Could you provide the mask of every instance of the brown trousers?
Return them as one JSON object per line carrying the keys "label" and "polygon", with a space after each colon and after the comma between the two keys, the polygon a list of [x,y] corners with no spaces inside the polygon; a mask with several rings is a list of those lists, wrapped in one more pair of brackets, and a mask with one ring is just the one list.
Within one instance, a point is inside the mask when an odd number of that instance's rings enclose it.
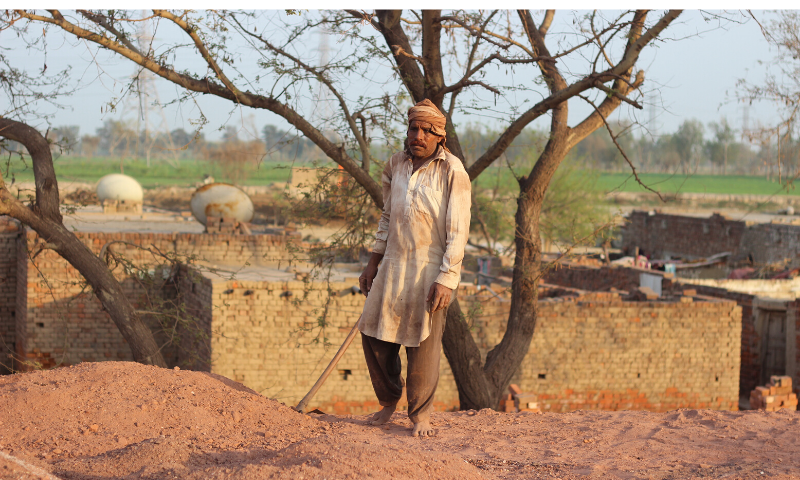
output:
{"label": "brown trousers", "polygon": [[[412,422],[417,423],[428,419],[432,408],[435,392],[438,384],[442,334],[444,329],[447,308],[433,313],[431,333],[418,347],[405,347],[408,362],[407,371],[406,393],[408,402],[408,415]],[[384,406],[393,406],[401,399],[404,382],[401,375],[402,367],[399,352],[401,345],[384,341],[362,334],[362,344],[373,387],[380,404]]]}

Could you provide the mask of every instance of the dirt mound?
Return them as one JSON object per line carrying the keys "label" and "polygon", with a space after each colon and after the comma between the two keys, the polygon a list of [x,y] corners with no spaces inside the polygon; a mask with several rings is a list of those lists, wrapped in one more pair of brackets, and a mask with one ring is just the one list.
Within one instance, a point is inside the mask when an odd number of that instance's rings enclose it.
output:
{"label": "dirt mound", "polygon": [[264,397],[229,379],[209,373],[164,369],[126,362],[82,363],[66,368],[0,377],[0,402],[3,412],[0,422],[0,450],[66,478],[82,479],[111,477],[140,478],[162,478],[173,475],[183,478],[209,478],[209,474],[230,474],[235,478],[340,478],[351,473],[356,479],[370,474],[375,478],[392,478],[397,474],[411,478],[481,478],[476,469],[454,456],[438,452],[421,454],[405,447],[398,447],[388,454],[370,443],[336,440],[332,438],[340,428],[299,413],[280,403]]}
{"label": "dirt mound", "polygon": [[489,410],[434,414],[431,420],[439,435],[428,439],[411,438],[407,415],[395,414],[388,426],[368,427],[364,416],[304,415],[225,378],[207,373],[164,369],[123,362],[107,362],[0,377],[0,478],[45,479],[48,472],[65,479],[159,479],[163,478],[308,479],[370,478],[382,479],[577,478],[800,478],[800,446],[795,438],[800,422],[800,412],[733,412],[682,410],[667,413],[580,411],[567,414],[503,414]]}

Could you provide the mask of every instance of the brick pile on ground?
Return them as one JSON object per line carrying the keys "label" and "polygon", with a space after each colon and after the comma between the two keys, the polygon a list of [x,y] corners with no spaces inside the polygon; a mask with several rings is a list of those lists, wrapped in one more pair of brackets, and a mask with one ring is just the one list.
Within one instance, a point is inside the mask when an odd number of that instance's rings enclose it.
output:
{"label": "brick pile on ground", "polygon": [[501,401],[499,410],[506,413],[515,413],[522,412],[541,413],[538,403],[537,394],[530,392],[523,392],[519,386],[512,383],[509,387],[509,393],[504,396]]}
{"label": "brick pile on ground", "polygon": [[764,410],[772,412],[784,409],[793,410],[797,410],[798,401],[797,397],[792,388],[792,378],[789,376],[771,376],[770,381],[766,386],[760,386],[751,392],[750,397],[751,410]]}
{"label": "brick pile on ground", "polygon": [[252,234],[251,230],[246,222],[241,222],[231,217],[223,217],[207,216],[206,231],[208,233],[233,234]]}

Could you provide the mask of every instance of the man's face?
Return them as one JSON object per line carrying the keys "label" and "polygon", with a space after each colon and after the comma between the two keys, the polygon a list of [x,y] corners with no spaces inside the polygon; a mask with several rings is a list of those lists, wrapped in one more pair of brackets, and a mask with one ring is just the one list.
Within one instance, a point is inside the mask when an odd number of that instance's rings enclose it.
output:
{"label": "man's face", "polygon": [[412,154],[416,158],[426,158],[433,154],[441,137],[431,132],[431,124],[415,120],[410,123],[407,134],[409,148]]}

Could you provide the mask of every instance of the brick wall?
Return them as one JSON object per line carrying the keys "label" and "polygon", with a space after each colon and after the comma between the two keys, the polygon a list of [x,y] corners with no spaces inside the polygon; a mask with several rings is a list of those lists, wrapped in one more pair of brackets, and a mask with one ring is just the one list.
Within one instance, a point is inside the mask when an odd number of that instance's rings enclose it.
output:
{"label": "brick wall", "polygon": [[794,372],[793,379],[794,393],[800,393],[800,301],[795,300],[794,302],[789,303],[787,314],[794,325],[794,338],[790,337],[787,339],[792,344],[787,345],[793,357],[793,365],[792,365]]}
{"label": "brick wall", "polygon": [[676,255],[704,257],[723,252],[737,253],[746,228],[746,222],[729,220],[715,213],[709,218],[692,217],[657,213],[653,215],[643,211],[635,211],[630,213],[627,224],[622,228],[622,248],[631,254],[636,247],[652,258],[663,258],[668,255]]}
{"label": "brick wall", "polygon": [[[734,302],[702,302],[682,304],[621,302],[612,294],[588,296],[570,291],[571,297],[543,298],[537,328],[530,351],[514,381],[525,389],[540,393],[545,410],[564,411],[579,408],[645,408],[657,410],[681,407],[735,408],[737,396],[741,321]],[[350,283],[316,284],[304,299],[304,283],[297,281],[267,282],[223,280],[184,267],[177,278],[177,295],[184,303],[187,314],[180,322],[179,349],[167,353],[172,362],[199,369],[208,369],[242,382],[264,394],[292,405],[300,400],[318,377],[359,316],[364,300],[360,295],[340,294],[354,285]],[[52,251],[44,250],[31,262],[26,252],[35,251],[38,237],[31,231],[17,243],[17,352],[24,360],[46,366],[88,360],[130,360],[130,353],[119,332],[82,283],[76,272]],[[224,263],[274,261],[283,258],[283,238],[214,235],[104,234],[80,233],[79,237],[96,252],[111,239],[145,246],[154,245],[163,251],[200,252],[205,259]],[[377,409],[359,340],[355,341],[317,397],[316,405],[325,411],[358,413]],[[501,338],[510,303],[465,285],[461,290],[462,308],[471,313],[475,337],[484,354]],[[450,410],[458,405],[457,389],[444,356],[436,407]],[[152,255],[125,243],[110,247],[138,265],[153,263]],[[136,301],[142,293],[138,283],[116,269],[128,297]],[[318,321],[324,312],[327,320],[323,329]]]}
{"label": "brick wall", "polygon": [[[754,295],[732,291],[718,287],[694,284],[684,284],[682,288],[694,289],[701,295],[734,301],[741,307],[741,328],[740,375],[739,379],[740,395],[747,396],[758,384],[760,379],[761,361],[759,348],[760,340],[756,331],[753,310]],[[581,266],[565,264],[551,271],[545,278],[548,283],[586,290],[607,290],[613,287],[621,290],[634,291],[639,285],[639,274],[644,273],[663,276],[664,272],[628,267],[618,267],[617,268]],[[665,290],[670,288],[674,285],[671,279],[665,278],[662,285]]]}
{"label": "brick wall", "polygon": [[800,225],[772,223],[752,224],[743,221],[729,220],[722,216],[715,214],[708,218],[661,214],[650,215],[643,211],[634,211],[629,215],[627,224],[622,228],[622,248],[630,254],[636,246],[652,258],[663,258],[669,255],[704,257],[723,252],[731,252],[734,260],[743,259],[750,255],[755,263],[760,264],[772,263],[795,258],[800,254]]}
{"label": "brick wall", "polygon": [[[181,336],[192,336],[195,331],[209,332],[207,358],[180,359],[187,366],[199,366],[240,382],[265,395],[295,405],[308,391],[320,375],[359,317],[364,296],[351,294],[352,283],[331,283],[329,291],[326,284],[315,284],[304,298],[305,283],[299,281],[277,282],[211,280],[196,273],[191,281],[185,276],[180,283],[182,289],[193,290],[196,294],[184,296],[196,305],[187,310],[203,312],[198,327],[186,326]],[[363,358],[360,339],[356,338],[336,369],[317,395],[314,406],[329,412],[346,413],[360,413],[378,408]],[[436,408],[445,409],[455,406],[439,400]],[[320,327],[320,319],[325,314],[325,328]],[[441,398],[454,398],[452,392]],[[210,297],[211,304],[202,305]],[[202,349],[194,352],[204,354]]]}
{"label": "brick wall", "polygon": [[[741,310],[735,303],[726,301],[682,303],[650,302],[586,301],[579,298],[547,298],[541,301],[536,331],[529,352],[513,380],[524,390],[538,393],[543,411],[563,412],[578,409],[642,409],[661,411],[683,408],[738,409]],[[483,305],[484,317],[475,330],[479,345],[484,352],[499,341],[503,334],[508,304],[486,301]]]}
{"label": "brick wall", "polygon": [[17,271],[16,245],[18,234],[13,232],[0,232],[0,374],[7,373],[11,370],[11,356],[14,351],[16,322],[15,321],[16,298],[17,290],[16,285]]}
{"label": "brick wall", "polygon": [[[550,270],[544,277],[546,283],[570,287],[587,291],[607,291],[612,288],[633,292],[640,286],[640,273],[646,273],[651,275],[664,276],[664,272],[647,269],[628,267],[600,267],[572,264],[565,262]],[[665,288],[672,284],[671,283],[668,279],[661,284]]]}
{"label": "brick wall", "polygon": [[741,348],[740,359],[740,395],[746,396],[759,384],[761,367],[761,361],[759,348],[760,342],[755,326],[755,318],[753,314],[753,301],[757,296],[731,291],[717,287],[691,284],[686,286],[696,290],[699,294],[736,301],[742,310]]}
{"label": "brick wall", "polygon": [[11,366],[15,371],[21,368],[20,362],[25,356],[24,346],[27,338],[27,315],[28,267],[28,260],[26,240],[26,236],[22,234],[16,237],[16,292],[14,318],[15,319],[14,340],[14,356]]}
{"label": "brick wall", "polygon": [[[613,294],[592,294],[575,297],[543,298],[540,304],[540,313],[530,351],[514,379],[523,389],[538,393],[545,411],[567,411],[577,409],[647,409],[660,411],[682,407],[736,409],[738,402],[738,381],[741,320],[739,307],[733,302],[659,303],[622,302]],[[249,282],[213,281],[211,287],[210,370],[234,379],[261,393],[295,405],[312,386],[355,323],[364,304],[362,295],[338,295],[353,285],[344,283],[332,283],[329,290],[318,284],[302,302],[303,282]],[[358,337],[314,400],[312,407],[335,413],[362,413],[378,409]],[[510,303],[468,286],[460,288],[459,297],[473,325],[474,337],[484,356],[502,337]],[[442,354],[439,387],[436,398],[436,409],[452,409],[458,405],[458,391],[446,360]],[[207,288],[207,279],[194,282],[196,292]],[[326,311],[326,328],[319,328],[319,318]],[[191,288],[188,282],[181,282],[182,288]]]}
{"label": "brick wall", "polygon": [[741,255],[751,254],[756,264],[780,262],[786,259],[793,259],[800,254],[800,226],[796,225],[774,224],[757,224],[747,228],[742,238],[739,249]]}
{"label": "brick wall", "polygon": [[[86,361],[117,360],[131,360],[132,356],[125,341],[79,273],[52,250],[43,250],[31,261],[27,252],[37,251],[41,240],[35,232],[27,231],[18,249],[17,279],[22,288],[18,288],[16,303],[16,352],[18,359],[17,369],[35,366],[49,367]],[[184,261],[204,261],[235,265],[274,265],[287,260],[286,236],[257,235],[126,233],[97,233],[77,232],[78,238],[94,252],[99,253],[105,244],[116,255],[146,270],[155,268],[166,261],[139,246],[169,254],[179,254]],[[126,296],[136,305],[143,305],[144,289],[139,281],[128,274],[120,263],[114,270],[114,274],[121,283]],[[166,334],[157,328],[158,318],[148,318],[144,319],[157,333],[157,340],[167,342]],[[166,350],[167,361],[176,361],[176,351]]]}

